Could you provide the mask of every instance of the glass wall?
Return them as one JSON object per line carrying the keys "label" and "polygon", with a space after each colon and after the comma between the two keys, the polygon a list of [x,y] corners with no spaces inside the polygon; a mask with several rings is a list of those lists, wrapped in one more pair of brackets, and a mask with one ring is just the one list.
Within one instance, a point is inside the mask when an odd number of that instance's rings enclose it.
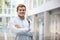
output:
{"label": "glass wall", "polygon": [[33,8],[36,8],[37,6],[37,0],[33,0]]}
{"label": "glass wall", "polygon": [[0,29],[2,25],[2,18],[0,16]]}
{"label": "glass wall", "polygon": [[[16,10],[15,11],[16,4],[15,6],[13,2],[15,1],[11,0],[0,0],[0,29],[7,28],[9,28],[9,21],[13,15],[14,15]],[[1,29],[0,31],[2,31]]]}
{"label": "glass wall", "polygon": [[44,13],[43,12],[41,13],[35,14],[31,16],[29,16],[30,20],[31,18],[34,23],[34,40],[43,40],[44,38]]}
{"label": "glass wall", "polygon": [[58,8],[56,9],[51,11],[51,20],[50,23],[51,21],[50,26],[51,38],[51,40],[60,40],[60,8]]}
{"label": "glass wall", "polygon": [[35,26],[37,31],[36,34],[36,40],[43,40],[44,38],[44,13],[38,13],[40,14],[36,14],[35,17],[36,26]]}
{"label": "glass wall", "polygon": [[2,12],[2,0],[0,0],[0,15]]}

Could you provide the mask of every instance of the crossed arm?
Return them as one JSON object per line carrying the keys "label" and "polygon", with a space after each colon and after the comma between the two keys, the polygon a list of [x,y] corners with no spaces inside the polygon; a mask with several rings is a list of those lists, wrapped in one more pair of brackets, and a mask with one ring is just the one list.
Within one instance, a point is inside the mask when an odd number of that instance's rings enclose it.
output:
{"label": "crossed arm", "polygon": [[[15,33],[22,32],[34,32],[34,29],[32,25],[29,26],[32,28],[27,27],[23,28],[19,25],[17,24],[13,21],[11,21],[10,24],[11,32]],[[32,24],[32,23],[31,22],[31,24]]]}
{"label": "crossed arm", "polygon": [[[26,30],[25,28],[25,32],[20,33],[22,32],[19,32],[18,35],[21,34],[29,36],[33,36],[33,31],[31,34],[30,30],[31,31],[29,27],[26,34]],[[15,25],[16,28],[23,28],[18,25]]]}
{"label": "crossed arm", "polygon": [[[23,28],[22,27],[16,24],[15,27],[19,29],[19,28]],[[25,29],[28,31],[30,31],[30,28]]]}

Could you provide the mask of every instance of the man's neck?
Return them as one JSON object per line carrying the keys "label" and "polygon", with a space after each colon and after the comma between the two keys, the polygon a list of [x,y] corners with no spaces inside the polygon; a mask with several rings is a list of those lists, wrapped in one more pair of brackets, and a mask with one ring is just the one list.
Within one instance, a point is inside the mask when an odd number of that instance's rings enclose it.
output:
{"label": "man's neck", "polygon": [[24,20],[26,18],[23,16],[17,16],[22,20]]}

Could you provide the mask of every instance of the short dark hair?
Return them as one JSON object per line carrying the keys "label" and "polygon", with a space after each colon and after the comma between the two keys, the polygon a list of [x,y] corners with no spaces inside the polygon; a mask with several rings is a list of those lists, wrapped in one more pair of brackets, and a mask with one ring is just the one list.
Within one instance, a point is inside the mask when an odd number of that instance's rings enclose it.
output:
{"label": "short dark hair", "polygon": [[26,6],[22,4],[20,4],[17,6],[17,10],[18,12],[18,8],[21,7],[25,7],[26,9]]}

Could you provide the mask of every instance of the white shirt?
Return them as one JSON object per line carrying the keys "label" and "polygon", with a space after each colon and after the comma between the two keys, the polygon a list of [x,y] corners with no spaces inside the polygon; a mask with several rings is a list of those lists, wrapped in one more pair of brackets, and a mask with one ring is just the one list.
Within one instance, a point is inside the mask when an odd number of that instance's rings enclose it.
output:
{"label": "white shirt", "polygon": [[[13,18],[10,20],[10,27],[12,32],[16,33],[20,32],[24,32],[28,31],[29,25],[28,20],[26,18],[23,20],[21,20],[18,16]],[[28,32],[34,32],[34,29],[33,24],[29,19],[30,23],[30,29],[32,29]],[[23,28],[16,28],[15,25],[19,25],[21,27]]]}

